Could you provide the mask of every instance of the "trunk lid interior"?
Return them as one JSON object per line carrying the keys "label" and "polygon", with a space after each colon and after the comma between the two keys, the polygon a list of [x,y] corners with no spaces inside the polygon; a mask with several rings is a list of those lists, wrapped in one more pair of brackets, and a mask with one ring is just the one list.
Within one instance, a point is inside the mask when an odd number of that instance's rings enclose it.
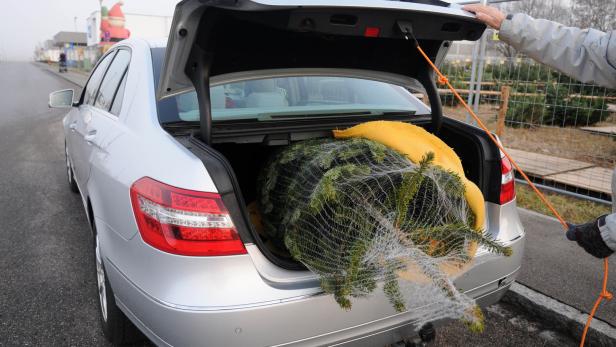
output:
{"label": "trunk lid interior", "polygon": [[158,100],[196,88],[199,101],[201,139],[210,144],[212,122],[209,92],[210,77],[255,70],[304,68],[367,70],[417,79],[425,88],[432,106],[432,129],[439,130],[442,114],[440,100],[429,68],[417,51],[413,40],[403,34],[403,30],[412,33],[432,60],[437,60],[446,40],[477,40],[486,28],[468,13],[439,1],[387,1],[383,0],[361,1],[336,1],[228,0],[210,1],[186,0],[177,5],[171,28],[157,92]]}
{"label": "trunk lid interior", "polygon": [[[245,243],[254,243],[275,267],[259,271],[277,273],[276,277],[294,285],[304,281],[312,283],[313,277],[294,270],[306,269],[300,264],[281,259],[267,250],[252,224],[246,207],[254,198],[255,188],[253,179],[274,148],[302,138],[294,138],[296,132],[283,129],[284,121],[269,120],[267,129],[235,128],[230,136],[224,125],[212,124],[210,86],[219,80],[240,79],[257,71],[294,70],[346,71],[341,75],[348,76],[355,70],[360,78],[378,80],[408,87],[404,81],[418,80],[425,89],[431,105],[431,116],[414,119],[414,123],[437,132],[443,123],[441,104],[431,71],[416,49],[413,40],[407,40],[401,30],[410,30],[431,59],[438,62],[450,40],[477,40],[486,28],[472,16],[443,2],[428,0],[409,1],[361,0],[352,1],[238,0],[221,0],[215,1],[185,0],[177,5],[157,88],[157,99],[161,101],[191,90],[196,90],[199,112],[199,130],[191,132],[180,141],[202,160],[213,179]],[[468,174],[481,188],[489,202],[499,193],[492,190],[500,180],[500,155],[478,130],[454,121],[444,120],[442,136],[450,146],[463,152],[460,156],[464,162],[472,162]],[[322,134],[307,137],[321,136],[336,126],[322,123],[323,129],[315,129],[313,124],[306,125],[309,131]],[[261,262],[262,267],[268,267],[269,262]]]}

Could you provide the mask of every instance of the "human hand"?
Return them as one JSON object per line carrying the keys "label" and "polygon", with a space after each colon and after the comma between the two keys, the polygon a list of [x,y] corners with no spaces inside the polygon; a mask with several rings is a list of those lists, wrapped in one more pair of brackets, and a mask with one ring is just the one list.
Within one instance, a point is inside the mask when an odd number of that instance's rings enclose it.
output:
{"label": "human hand", "polygon": [[600,259],[608,257],[613,253],[613,250],[608,247],[602,238],[599,226],[599,219],[606,217],[604,216],[592,222],[580,225],[575,225],[569,224],[569,228],[566,235],[570,241],[576,241],[580,247],[584,248],[586,252]]}
{"label": "human hand", "polygon": [[470,12],[475,13],[477,19],[483,22],[489,26],[497,30],[500,30],[502,22],[506,19],[506,14],[494,7],[477,4],[463,5],[463,9]]}

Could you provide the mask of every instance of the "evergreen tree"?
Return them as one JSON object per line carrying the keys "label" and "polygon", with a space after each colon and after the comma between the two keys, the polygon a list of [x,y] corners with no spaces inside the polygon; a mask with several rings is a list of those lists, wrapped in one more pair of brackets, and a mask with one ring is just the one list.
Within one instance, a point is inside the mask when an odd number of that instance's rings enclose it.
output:
{"label": "evergreen tree", "polygon": [[[469,243],[476,242],[499,254],[509,255],[510,251],[482,232],[472,228],[474,218],[464,199],[464,187],[459,177],[433,165],[434,155],[428,152],[418,164],[413,164],[403,155],[378,143],[366,139],[301,141],[280,151],[265,168],[259,180],[259,205],[266,234],[279,245],[286,247],[294,258],[319,275],[322,289],[333,296],[343,309],[351,309],[350,297],[361,297],[371,293],[383,282],[383,289],[396,311],[406,310],[406,299],[400,290],[398,272],[404,270],[410,261],[416,261],[421,271],[438,272],[438,265],[440,259],[454,259],[461,263],[470,260],[473,255],[468,253]],[[454,296],[456,289],[447,281],[438,280],[436,284],[447,296]],[[401,254],[391,250],[396,244],[415,250]],[[405,254],[419,254],[417,260]]]}

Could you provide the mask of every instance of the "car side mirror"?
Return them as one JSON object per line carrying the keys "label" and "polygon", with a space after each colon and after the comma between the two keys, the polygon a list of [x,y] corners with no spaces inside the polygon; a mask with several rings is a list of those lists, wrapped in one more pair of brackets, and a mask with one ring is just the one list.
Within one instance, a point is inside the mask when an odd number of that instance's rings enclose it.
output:
{"label": "car side mirror", "polygon": [[72,89],[64,89],[66,90],[61,90],[53,92],[49,94],[49,101],[48,106],[51,108],[68,108],[73,106],[74,90]]}

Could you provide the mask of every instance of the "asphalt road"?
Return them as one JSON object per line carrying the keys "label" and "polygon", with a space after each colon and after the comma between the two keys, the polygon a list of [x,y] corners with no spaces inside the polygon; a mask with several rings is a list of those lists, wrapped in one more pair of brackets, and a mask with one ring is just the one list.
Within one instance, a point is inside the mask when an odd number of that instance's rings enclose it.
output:
{"label": "asphalt road", "polygon": [[485,319],[487,323],[484,332],[480,334],[469,332],[466,326],[460,322],[454,322],[439,330],[433,347],[463,346],[484,347],[500,346],[498,347],[543,346],[574,347],[579,345],[579,341],[575,341],[568,337],[545,327],[544,322],[537,321],[523,314],[518,313],[516,308],[504,303],[500,303],[489,307],[484,310]]}
{"label": "asphalt road", "polygon": [[[61,126],[62,110],[47,109],[47,96],[50,91],[76,86],[30,63],[1,63],[0,69],[0,222],[0,346],[32,345],[39,346],[106,346],[98,320],[98,308],[92,240],[79,196],[70,192],[66,180]],[[471,334],[458,322],[438,331],[438,346],[540,346],[548,344],[573,344],[555,337],[553,333],[541,330],[540,323],[530,323],[512,308],[497,304],[487,311],[486,330],[484,334]],[[560,272],[549,273],[553,279],[562,278],[565,284],[571,277]],[[543,245],[529,246],[529,259],[537,259],[533,252]],[[549,238],[530,237],[531,241],[550,243]],[[531,261],[528,273],[536,272]],[[575,254],[575,250],[566,248],[567,254]],[[595,279],[588,277],[589,282],[595,283]]]}
{"label": "asphalt road", "polygon": [[[567,241],[561,224],[556,220],[531,211],[518,210],[527,234],[525,253],[521,273],[517,281],[533,289],[585,312],[589,312],[601,290],[603,274],[603,261],[590,256],[574,242]],[[616,300],[602,303],[596,317],[616,326]],[[616,292],[616,266],[610,266],[608,289]]]}
{"label": "asphalt road", "polygon": [[106,345],[99,327],[94,258],[91,239],[79,196],[70,192],[66,181],[61,124],[62,111],[47,109],[48,93],[53,90],[76,87],[28,63],[1,63],[0,68],[0,216],[0,345],[12,346],[21,345]]}

